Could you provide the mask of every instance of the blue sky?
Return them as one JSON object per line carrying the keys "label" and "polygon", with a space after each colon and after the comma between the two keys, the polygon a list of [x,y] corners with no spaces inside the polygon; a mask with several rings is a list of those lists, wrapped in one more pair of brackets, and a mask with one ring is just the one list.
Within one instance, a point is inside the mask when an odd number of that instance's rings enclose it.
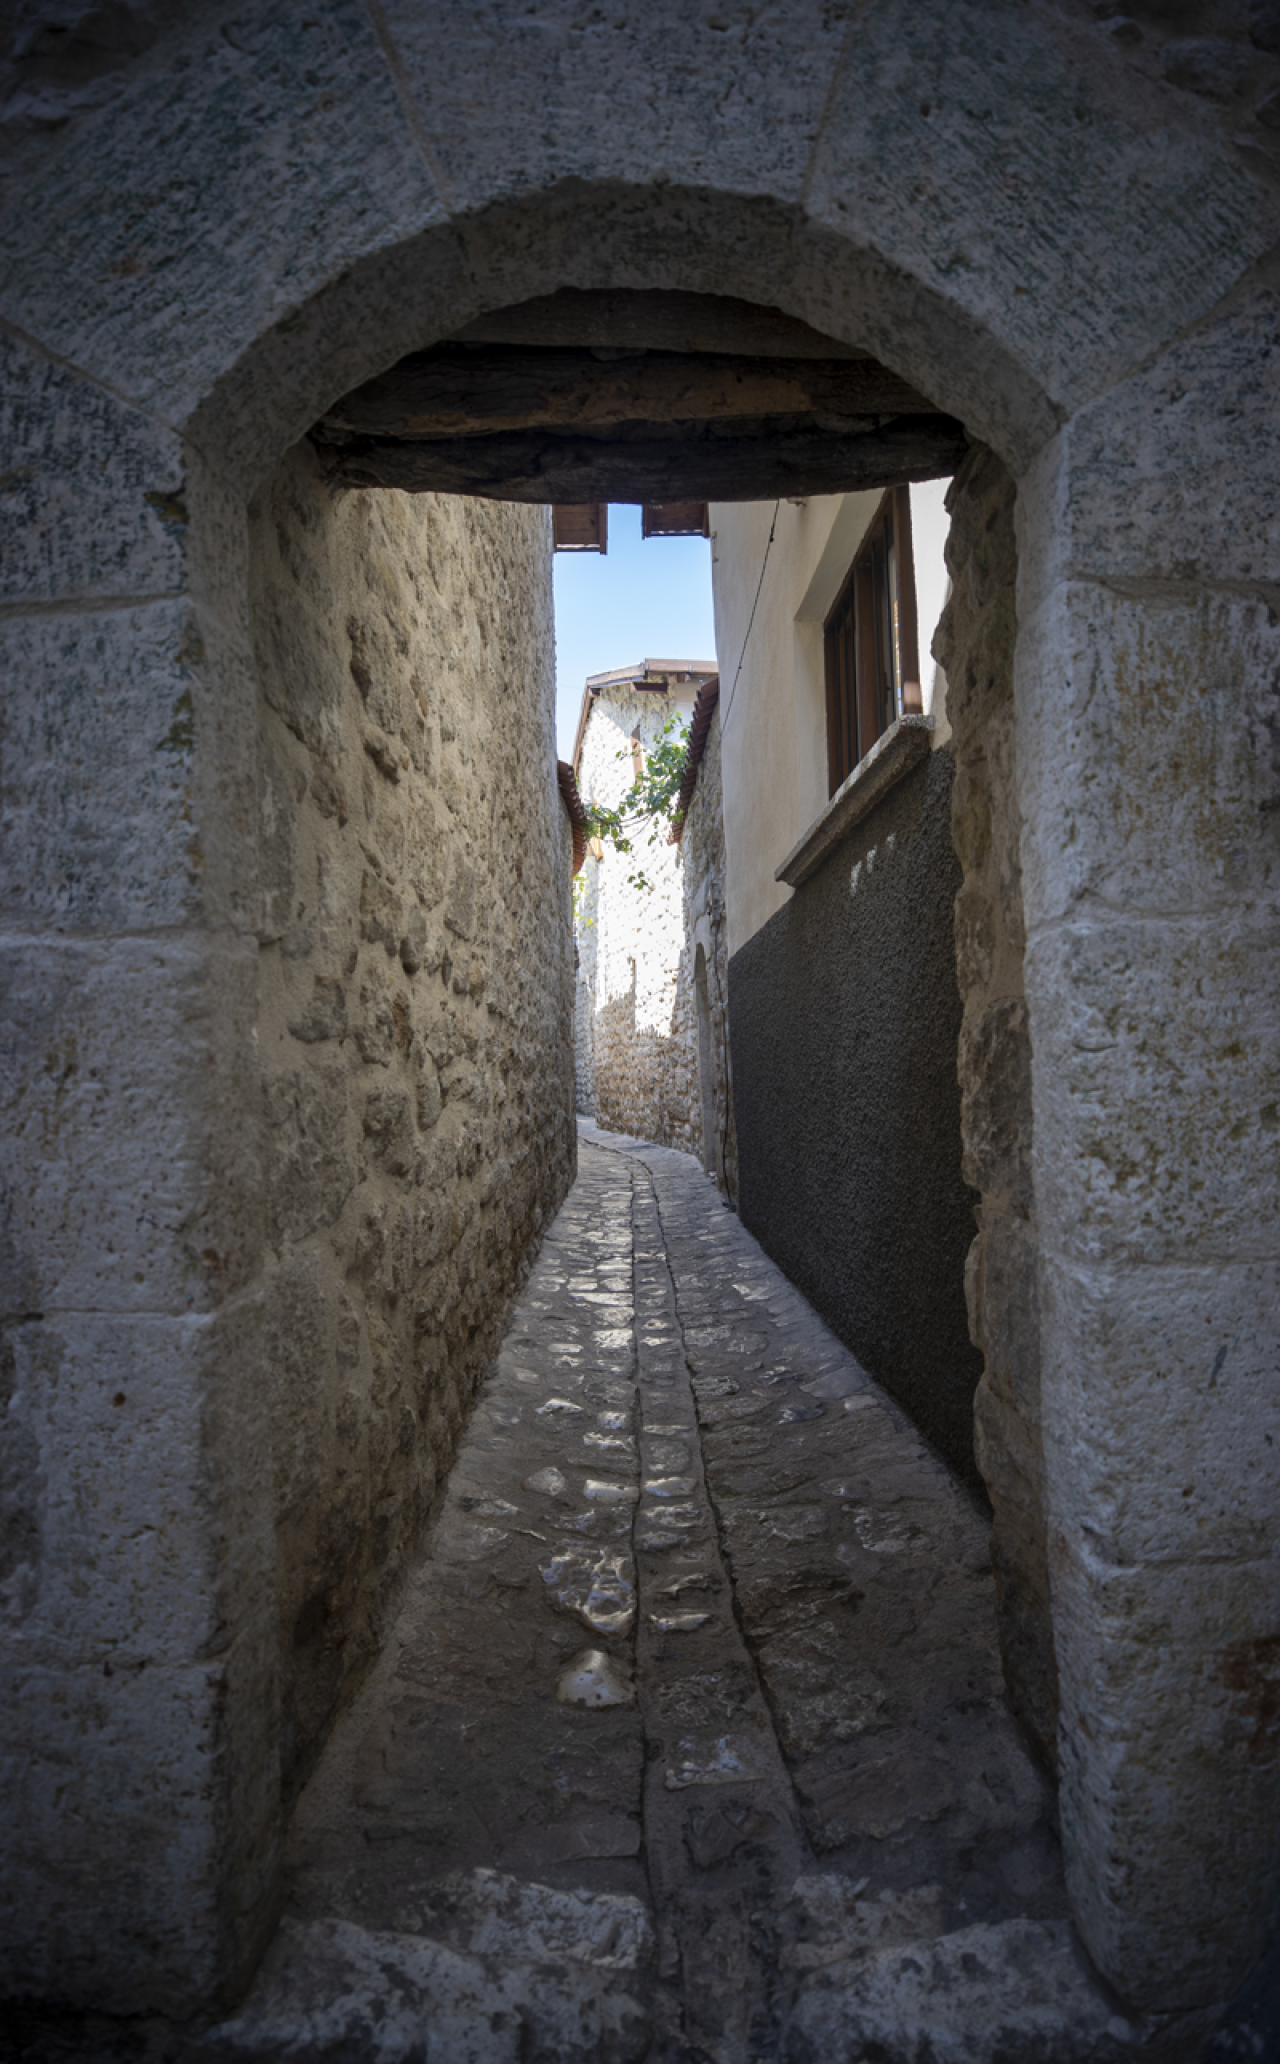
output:
{"label": "blue sky", "polygon": [[554,561],[557,662],[557,726],[559,755],[567,760],[571,755],[586,676],[627,665],[649,657],[715,660],[710,541],[698,538],[641,540],[639,505],[610,505],[607,554],[558,553]]}

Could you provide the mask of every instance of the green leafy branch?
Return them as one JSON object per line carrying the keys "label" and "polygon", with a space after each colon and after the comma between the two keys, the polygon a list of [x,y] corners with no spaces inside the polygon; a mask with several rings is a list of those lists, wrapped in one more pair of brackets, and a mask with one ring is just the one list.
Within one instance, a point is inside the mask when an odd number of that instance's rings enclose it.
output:
{"label": "green leafy branch", "polygon": [[[633,848],[632,834],[648,824],[647,844],[665,842],[674,826],[678,796],[686,768],[688,729],[673,710],[643,753],[641,772],[616,807],[593,803],[586,811],[588,836],[610,843],[618,854],[631,855]],[[627,876],[629,885],[646,891],[653,886],[640,867]],[[629,755],[625,748],[615,756],[622,760]]]}

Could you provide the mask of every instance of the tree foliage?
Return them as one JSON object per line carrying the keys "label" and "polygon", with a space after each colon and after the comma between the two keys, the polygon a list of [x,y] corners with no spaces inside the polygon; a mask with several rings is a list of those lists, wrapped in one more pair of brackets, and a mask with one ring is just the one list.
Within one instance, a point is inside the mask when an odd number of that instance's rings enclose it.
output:
{"label": "tree foliage", "polygon": [[[586,810],[587,834],[610,844],[620,855],[632,856],[634,839],[647,830],[646,844],[653,846],[667,840],[675,823],[678,794],[686,769],[688,728],[673,710],[643,752],[642,767],[631,787],[615,808],[595,803]],[[637,862],[627,877],[629,884],[644,891],[654,886]],[[615,755],[620,760],[629,756],[626,748]]]}

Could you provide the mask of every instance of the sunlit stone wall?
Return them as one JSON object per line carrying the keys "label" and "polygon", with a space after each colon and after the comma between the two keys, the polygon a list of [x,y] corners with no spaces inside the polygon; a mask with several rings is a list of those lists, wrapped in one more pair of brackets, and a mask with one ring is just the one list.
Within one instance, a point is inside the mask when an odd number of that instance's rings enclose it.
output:
{"label": "sunlit stone wall", "polygon": [[[602,858],[587,857],[579,920],[579,1014],[588,1016],[594,1115],[600,1126],[692,1152],[701,1152],[694,1028],[689,1000],[678,981],[684,933],[680,850],[668,842],[668,826],[642,820],[628,828],[633,850],[623,855],[606,841]],[[632,734],[638,730],[642,746],[653,739],[669,712],[665,696],[609,687],[595,697],[580,751],[578,779],[584,803],[617,807],[633,782]]]}
{"label": "sunlit stone wall", "polygon": [[304,1776],[344,1695],[374,1654],[407,1549],[418,1538],[543,1227],[563,1199],[575,1165],[569,1020],[572,992],[567,821],[554,780],[549,516],[541,508],[386,492],[330,494],[306,445],[282,464],[252,510],[253,638],[261,683],[259,797],[263,826],[259,980],[267,1180],[266,1295],[284,1719],[282,1758],[287,1792]]}

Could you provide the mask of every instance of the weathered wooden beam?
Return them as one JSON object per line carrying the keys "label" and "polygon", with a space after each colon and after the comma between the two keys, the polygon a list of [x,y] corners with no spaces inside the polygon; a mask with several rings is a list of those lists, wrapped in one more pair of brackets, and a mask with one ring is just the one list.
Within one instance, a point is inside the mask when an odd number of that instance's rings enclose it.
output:
{"label": "weathered wooden beam", "polygon": [[483,315],[457,332],[453,341],[464,341],[570,347],[609,347],[791,358],[864,359],[870,355],[827,336],[776,308],[727,297],[676,290],[563,290]]}
{"label": "weathered wooden beam", "polygon": [[409,357],[345,397],[322,419],[321,434],[426,439],[484,435],[516,429],[584,429],[609,433],[621,423],[670,424],[816,415],[833,427],[863,428],[886,416],[931,414],[931,403],[876,360],[783,359],[715,354],[447,343]]}
{"label": "weathered wooden beam", "polygon": [[604,501],[641,502],[756,500],[848,492],[949,476],[956,471],[967,447],[963,425],[948,416],[903,415],[867,428],[830,427],[811,416],[766,416],[732,423],[695,421],[663,428],[632,422],[600,427],[589,435],[538,429],[480,436],[418,440],[346,435],[334,443],[318,428],[315,440],[332,478],[353,487],[389,487],[411,492],[443,492],[535,503]]}

